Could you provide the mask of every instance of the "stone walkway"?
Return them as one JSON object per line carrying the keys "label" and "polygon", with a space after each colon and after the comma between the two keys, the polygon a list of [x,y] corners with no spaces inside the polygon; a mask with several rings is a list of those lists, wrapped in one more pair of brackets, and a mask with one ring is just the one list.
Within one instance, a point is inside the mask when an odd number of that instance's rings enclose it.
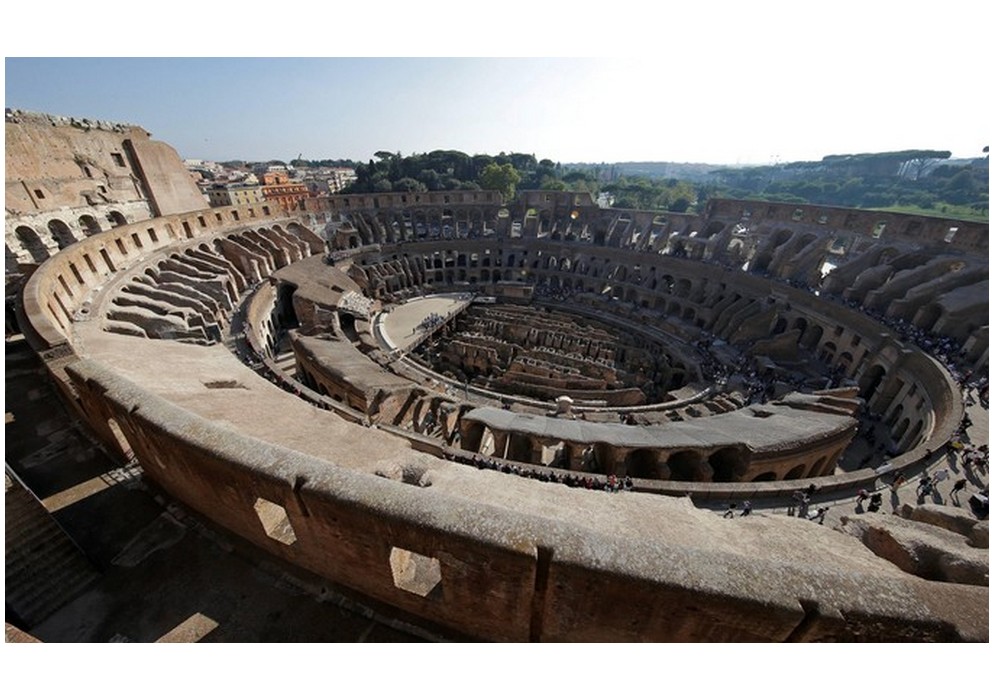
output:
{"label": "stone walkway", "polygon": [[[890,488],[891,475],[875,480],[866,487],[869,492],[882,494],[882,506],[878,512],[888,513],[907,504],[914,506],[918,505],[917,491],[920,478],[925,475],[931,476],[940,469],[945,469],[949,476],[932,494],[919,503],[933,503],[957,508],[974,515],[969,500],[972,495],[989,488],[989,475],[988,468],[983,472],[962,466],[960,456],[943,454],[918,469],[912,468],[906,472],[906,483],[897,489],[895,495]],[[862,506],[857,505],[857,490],[824,493],[819,491],[811,498],[810,509],[811,513],[820,507],[828,507],[823,524],[830,527],[838,523],[841,515],[867,512],[867,502]],[[967,412],[973,422],[962,442],[978,446],[988,443],[988,410],[978,404],[967,408]],[[770,499],[753,502],[754,512],[787,516],[789,506],[795,505],[792,499]],[[956,481],[963,478],[967,480],[966,488],[959,493],[957,501],[949,497],[949,492]],[[726,504],[712,504],[708,508],[722,512],[726,510]],[[738,511],[743,503],[737,503]]]}

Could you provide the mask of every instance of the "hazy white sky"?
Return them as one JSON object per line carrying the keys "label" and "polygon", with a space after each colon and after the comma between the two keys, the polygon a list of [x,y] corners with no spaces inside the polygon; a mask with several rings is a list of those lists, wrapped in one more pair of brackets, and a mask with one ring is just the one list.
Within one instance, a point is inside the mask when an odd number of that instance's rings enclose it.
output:
{"label": "hazy white sky", "polygon": [[137,123],[178,149],[183,157],[217,159],[370,158],[377,149],[412,153],[441,148],[475,153],[526,152],[563,162],[653,160],[742,163],[817,159],[827,154],[925,148],[953,151],[954,156],[976,156],[989,142],[987,124],[995,122],[992,81],[986,67],[989,40],[982,4],[959,0],[946,4],[858,2],[847,0],[815,9],[802,2],[699,2],[696,9],[660,8],[651,13],[649,3],[622,2],[543,9],[519,0],[488,8],[443,1],[386,5],[367,11],[337,9],[315,17],[300,8],[293,17],[268,17],[249,31],[233,23],[233,15],[202,14],[196,25],[171,10],[137,23],[134,15],[115,26],[104,11],[91,32],[81,32],[75,22],[89,19],[71,3],[66,35],[53,37],[51,27],[15,37],[7,55],[84,54],[111,48],[135,55],[302,55],[319,51],[349,55],[605,55],[600,58],[570,58],[46,59],[6,59],[5,105],[9,107]]}

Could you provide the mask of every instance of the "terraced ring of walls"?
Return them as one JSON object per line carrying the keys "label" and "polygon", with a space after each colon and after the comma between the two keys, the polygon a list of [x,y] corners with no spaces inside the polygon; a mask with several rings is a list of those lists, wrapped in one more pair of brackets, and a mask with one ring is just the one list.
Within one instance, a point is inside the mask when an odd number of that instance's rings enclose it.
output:
{"label": "terraced ring of walls", "polygon": [[[371,327],[363,312],[309,305],[309,275],[295,277],[294,269],[317,264],[354,292],[362,287],[347,274],[355,258],[374,251],[338,253],[343,271],[322,262],[323,241],[296,222],[256,216],[252,209],[233,209],[164,217],[97,234],[60,252],[40,266],[24,288],[22,326],[80,418],[109,448],[139,460],[146,475],[178,500],[269,553],[403,610],[479,638],[503,640],[585,639],[630,640],[841,638],[954,638],[958,624],[947,611],[927,611],[925,602],[945,597],[934,582],[911,580],[866,560],[847,576],[838,566],[822,571],[837,601],[821,596],[819,618],[796,599],[801,561],[791,568],[787,557],[808,548],[784,522],[772,522],[796,548],[776,562],[757,541],[754,527],[734,532],[741,563],[752,558],[755,574],[733,589],[734,557],[720,550],[704,558],[693,543],[683,544],[693,514],[673,501],[639,493],[609,497],[477,470],[441,458],[458,452],[394,425],[364,427],[365,414],[293,381],[280,389],[238,360],[226,345],[233,328],[243,328],[261,352],[293,311],[300,326],[312,313],[362,337]],[[862,337],[897,376],[918,378],[937,416],[925,445],[939,447],[960,409],[954,386],[933,361],[893,340],[882,328],[857,320]],[[678,484],[678,489],[723,497],[789,493],[800,481],[743,484]],[[914,602],[866,627],[872,597]],[[728,282],[715,267],[671,259],[670,266],[692,278],[703,272]],[[752,278],[747,289],[777,291],[794,300],[797,291]],[[634,259],[634,252],[589,247],[610,258]],[[848,480],[829,477],[819,482],[846,485]],[[810,543],[827,533],[807,532]],[[595,562],[594,551],[610,553]]]}
{"label": "terraced ring of walls", "polygon": [[[607,251],[602,265],[591,244],[544,241],[464,241],[419,241],[337,253],[340,266],[373,303],[400,302],[413,295],[433,291],[474,289],[476,294],[519,293],[515,277],[527,285],[550,285],[579,295],[571,310],[605,316],[636,328],[669,330],[672,336],[695,342],[721,338],[729,342],[762,330],[766,337],[796,335],[795,352],[817,355],[823,367],[855,378],[859,395],[874,406],[888,405],[897,394],[913,400],[915,416],[904,414],[898,399],[892,412],[897,466],[915,458],[926,439],[945,430],[931,398],[948,396],[949,380],[941,367],[922,353],[895,343],[880,325],[863,316],[773,281],[674,257],[633,251]],[[858,409],[849,392],[821,392],[811,398],[798,395],[756,408],[730,402],[710,385],[702,390],[702,407],[688,405],[684,413],[666,407],[613,407],[605,411],[637,414],[644,427],[592,425],[587,439],[567,439],[569,427],[549,418],[522,414],[513,435],[507,425],[512,418],[487,409],[477,411],[465,383],[465,402],[457,398],[464,382],[437,382],[439,417],[424,413],[423,417],[443,427],[436,436],[451,446],[529,465],[630,476],[660,482],[682,481],[688,493],[700,482],[757,481],[830,477],[855,428],[851,415]],[[348,391],[317,362],[299,359],[308,387],[342,399]],[[657,425],[729,413],[728,422],[706,430],[707,420],[688,420],[685,429],[699,428],[695,438]],[[479,396],[508,407],[517,397],[481,392]],[[781,413],[787,424],[769,434],[764,420]],[[841,414],[834,427],[802,420],[819,414],[829,423],[831,414]],[[353,407],[372,415],[374,406],[360,398]],[[576,414],[597,415],[602,409],[575,407]],[[425,424],[407,417],[409,428],[419,433]],[[888,383],[883,364],[898,363]],[[359,343],[361,350],[378,357],[373,344]],[[858,474],[839,474],[838,480],[860,479]],[[939,391],[928,391],[924,381],[938,385]],[[559,307],[550,298],[539,303]],[[523,408],[539,404],[522,400]],[[399,416],[388,424],[401,425]]]}

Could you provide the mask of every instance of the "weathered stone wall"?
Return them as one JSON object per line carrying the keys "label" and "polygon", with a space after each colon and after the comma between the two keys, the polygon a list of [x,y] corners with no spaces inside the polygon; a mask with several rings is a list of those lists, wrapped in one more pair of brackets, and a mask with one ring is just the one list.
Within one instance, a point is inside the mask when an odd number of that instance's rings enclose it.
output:
{"label": "weathered stone wall", "polygon": [[[583,531],[555,520],[500,510],[407,483],[338,470],[312,458],[230,432],[151,395],[92,362],[80,362],[69,371],[86,403],[113,417],[150,476],[173,495],[225,527],[275,555],[383,601],[475,637],[506,641],[692,641],[765,641],[798,640],[912,641],[985,640],[987,621],[963,611],[987,606],[985,588],[940,584],[901,575],[811,524],[781,518],[749,524],[712,520],[717,525],[787,530],[773,544],[783,550],[820,537],[835,561],[811,571],[780,557],[758,559],[720,550],[697,552],[679,542],[641,537],[623,541],[596,530]],[[423,571],[393,570],[400,558],[425,557]],[[855,557],[859,571],[839,571],[844,557]]]}
{"label": "weathered stone wall", "polygon": [[39,263],[55,252],[87,237],[116,226],[151,218],[204,209],[206,202],[176,152],[167,144],[151,141],[147,132],[136,126],[15,111],[8,113],[5,126],[5,242],[21,264]]}
{"label": "weathered stone wall", "polygon": [[129,139],[126,143],[132,155],[142,179],[154,216],[164,216],[203,209],[207,203],[188,171],[184,168],[176,151],[167,144],[143,139]]}
{"label": "weathered stone wall", "polygon": [[870,241],[893,242],[926,247],[944,246],[963,251],[984,254],[988,251],[988,224],[938,217],[818,205],[795,204],[729,199],[713,199],[707,204],[704,221],[740,222],[747,226],[827,231],[846,237],[855,245]]}

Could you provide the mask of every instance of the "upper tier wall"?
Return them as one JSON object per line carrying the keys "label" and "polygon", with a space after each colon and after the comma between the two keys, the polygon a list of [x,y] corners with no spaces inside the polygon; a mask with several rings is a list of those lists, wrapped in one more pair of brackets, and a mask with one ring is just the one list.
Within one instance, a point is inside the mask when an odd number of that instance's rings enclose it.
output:
{"label": "upper tier wall", "polygon": [[[136,264],[151,253],[184,241],[207,237],[243,227],[252,227],[275,222],[268,205],[253,207],[232,207],[208,209],[143,221],[96,234],[67,248],[58,255],[44,262],[26,282],[23,292],[23,315],[22,329],[38,350],[47,350],[67,344],[71,324],[77,313],[89,314],[87,302],[92,289],[104,286],[115,274]],[[322,250],[322,241],[313,235],[315,252]]]}

